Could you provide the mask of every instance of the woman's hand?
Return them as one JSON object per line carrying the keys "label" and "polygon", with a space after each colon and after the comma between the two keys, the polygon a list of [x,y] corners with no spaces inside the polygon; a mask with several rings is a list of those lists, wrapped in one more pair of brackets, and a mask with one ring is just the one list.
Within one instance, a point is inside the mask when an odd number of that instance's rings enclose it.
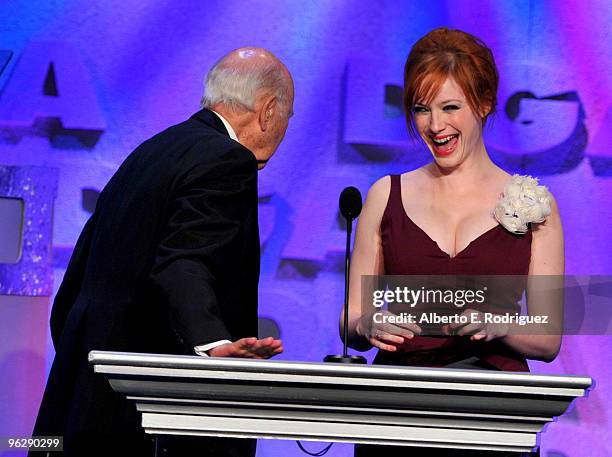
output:
{"label": "woman's hand", "polygon": [[508,324],[502,323],[486,323],[484,313],[473,309],[466,309],[461,315],[467,317],[467,323],[452,323],[445,327],[445,331],[448,335],[469,336],[472,341],[481,341],[479,340],[489,341],[506,336],[509,330]]}
{"label": "woman's hand", "polygon": [[[373,347],[390,352],[395,352],[398,346],[402,345],[405,341],[413,338],[421,333],[421,329],[418,325],[409,323],[393,324],[386,322],[377,324],[371,315],[370,318],[363,318],[359,320],[356,326],[356,333],[366,339]],[[383,310],[376,313],[382,315],[383,319],[376,319],[385,321],[384,316],[397,316],[387,311]]]}

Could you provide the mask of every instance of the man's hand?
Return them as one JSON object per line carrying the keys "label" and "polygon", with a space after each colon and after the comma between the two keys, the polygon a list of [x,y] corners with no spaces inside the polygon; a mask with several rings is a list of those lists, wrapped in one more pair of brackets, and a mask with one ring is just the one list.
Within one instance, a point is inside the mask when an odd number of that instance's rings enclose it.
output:
{"label": "man's hand", "polygon": [[248,338],[243,338],[232,343],[223,344],[208,351],[208,354],[213,357],[234,357],[247,358],[266,359],[283,352],[283,348],[282,341],[269,337],[262,339],[258,339],[253,336]]}

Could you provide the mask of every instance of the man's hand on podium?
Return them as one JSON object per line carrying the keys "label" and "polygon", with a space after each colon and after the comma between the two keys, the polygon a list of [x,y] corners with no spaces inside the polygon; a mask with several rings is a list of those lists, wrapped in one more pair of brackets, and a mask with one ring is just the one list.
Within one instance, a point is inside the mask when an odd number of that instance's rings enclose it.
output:
{"label": "man's hand on podium", "polygon": [[279,354],[283,352],[283,348],[282,341],[272,337],[268,337],[263,339],[258,339],[254,337],[243,338],[232,343],[228,343],[217,346],[207,352],[211,357],[236,357],[247,358],[266,359]]}

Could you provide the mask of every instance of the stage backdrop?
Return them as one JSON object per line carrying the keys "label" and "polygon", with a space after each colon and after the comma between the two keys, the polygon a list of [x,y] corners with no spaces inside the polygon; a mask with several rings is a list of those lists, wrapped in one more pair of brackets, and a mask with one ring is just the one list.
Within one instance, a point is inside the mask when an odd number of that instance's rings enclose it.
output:
{"label": "stage backdrop", "polygon": [[[612,11],[608,1],[503,1],[431,0],[427,2],[363,1],[242,1],[94,0],[36,1],[14,0],[0,3],[0,165],[17,167],[40,166],[58,174],[52,240],[54,287],[59,285],[76,238],[93,208],[98,193],[130,151],[148,137],[197,111],[205,72],[223,53],[246,44],[266,47],[279,56],[291,70],[296,84],[295,114],[282,146],[260,176],[260,211],[262,243],[261,312],[270,331],[279,331],[287,351],[279,359],[317,361],[340,350],[337,321],[342,299],[342,235],[336,200],[343,186],[356,185],[364,194],[377,177],[414,169],[429,160],[423,146],[409,142],[400,107],[403,63],[414,40],[437,26],[456,27],[480,36],[492,49],[500,68],[499,110],[485,138],[492,157],[509,171],[538,176],[556,195],[565,229],[568,274],[612,274],[612,205],[612,151],[607,143],[612,141],[612,49],[610,42]],[[549,427],[543,444],[543,457],[611,456],[612,422],[608,409],[612,391],[612,339],[608,336],[567,336],[560,355],[553,364],[532,364],[535,372],[592,375],[598,383],[590,398],[578,403],[571,414]],[[1,407],[7,428],[13,415],[27,410],[26,426],[31,425],[44,380],[24,386],[10,370],[14,354],[3,352],[0,377],[16,380],[2,395],[25,403]],[[260,442],[258,456],[301,455],[294,442]],[[334,445],[329,456],[351,456],[352,445]],[[3,311],[2,319],[27,322],[14,307]],[[14,280],[18,267],[1,268],[0,282]],[[54,353],[49,343],[47,368]],[[310,450],[321,449],[321,444],[308,443]],[[4,428],[0,436],[17,431]],[[17,332],[40,331],[21,327]]]}

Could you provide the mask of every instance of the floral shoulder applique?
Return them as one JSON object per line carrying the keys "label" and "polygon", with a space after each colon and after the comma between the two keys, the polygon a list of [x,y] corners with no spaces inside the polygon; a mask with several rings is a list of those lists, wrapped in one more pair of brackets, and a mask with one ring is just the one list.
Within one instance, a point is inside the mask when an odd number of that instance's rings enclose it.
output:
{"label": "floral shoulder applique", "polygon": [[529,223],[542,223],[551,213],[551,204],[552,196],[546,187],[538,184],[538,179],[530,176],[523,176],[515,174],[506,186],[503,194],[498,201],[494,211],[494,216],[499,223],[506,229],[512,233],[519,234],[523,234],[527,232]]}

